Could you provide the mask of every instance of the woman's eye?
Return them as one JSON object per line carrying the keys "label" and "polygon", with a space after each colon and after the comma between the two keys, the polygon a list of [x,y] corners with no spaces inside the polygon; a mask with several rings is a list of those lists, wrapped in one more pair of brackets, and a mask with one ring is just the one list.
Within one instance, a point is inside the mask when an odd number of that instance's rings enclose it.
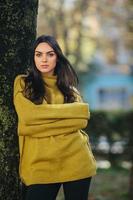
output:
{"label": "woman's eye", "polygon": [[40,54],[36,54],[37,57],[40,57],[42,55]]}
{"label": "woman's eye", "polygon": [[48,54],[50,57],[55,56],[53,55],[55,54],[52,53]]}

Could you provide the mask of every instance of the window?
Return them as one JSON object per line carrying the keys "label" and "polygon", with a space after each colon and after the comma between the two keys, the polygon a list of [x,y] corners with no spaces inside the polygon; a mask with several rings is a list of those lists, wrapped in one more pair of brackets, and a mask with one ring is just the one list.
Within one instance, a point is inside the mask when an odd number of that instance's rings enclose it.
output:
{"label": "window", "polygon": [[98,95],[99,99],[99,107],[102,108],[110,109],[111,108],[120,108],[127,107],[128,103],[128,97],[127,92],[125,88],[103,88],[99,89]]}

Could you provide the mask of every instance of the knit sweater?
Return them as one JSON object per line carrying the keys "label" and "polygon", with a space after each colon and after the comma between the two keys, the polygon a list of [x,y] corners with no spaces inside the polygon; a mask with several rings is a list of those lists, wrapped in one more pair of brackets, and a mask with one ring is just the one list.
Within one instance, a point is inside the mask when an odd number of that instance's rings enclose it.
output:
{"label": "knit sweater", "polygon": [[[90,116],[88,104],[81,102],[68,103],[64,103],[64,98],[57,86],[57,76],[42,76],[45,82],[46,94],[46,100],[44,99],[43,103],[38,105],[35,104],[28,99],[23,96],[22,91],[24,86],[24,82],[22,78],[26,75],[18,75],[15,80],[14,85],[14,103],[15,107],[18,117],[18,128],[19,144],[20,156],[19,171],[21,180],[27,185],[35,184],[52,183],[71,181],[88,177],[95,175],[96,171],[96,163],[91,150],[88,137],[86,133],[81,130],[87,126],[88,119]],[[77,94],[77,100],[79,100],[79,96]]]}

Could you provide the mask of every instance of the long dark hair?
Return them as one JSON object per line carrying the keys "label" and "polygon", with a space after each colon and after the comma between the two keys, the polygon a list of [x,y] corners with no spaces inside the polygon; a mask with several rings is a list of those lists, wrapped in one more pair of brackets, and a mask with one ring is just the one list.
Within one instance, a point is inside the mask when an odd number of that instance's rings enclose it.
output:
{"label": "long dark hair", "polygon": [[30,67],[27,71],[27,76],[24,77],[25,87],[23,91],[24,96],[36,104],[40,104],[42,103],[44,98],[45,98],[45,87],[44,82],[42,78],[41,73],[36,67],[34,60],[34,56],[35,50],[40,43],[44,42],[49,44],[54,50],[57,56],[57,62],[54,73],[57,75],[57,86],[64,96],[64,103],[71,103],[75,101],[76,100],[74,87],[75,88],[77,87],[78,79],[76,73],[70,63],[63,54],[61,49],[54,37],[47,35],[43,35],[39,37],[38,37],[35,42],[32,49],[30,61]]}

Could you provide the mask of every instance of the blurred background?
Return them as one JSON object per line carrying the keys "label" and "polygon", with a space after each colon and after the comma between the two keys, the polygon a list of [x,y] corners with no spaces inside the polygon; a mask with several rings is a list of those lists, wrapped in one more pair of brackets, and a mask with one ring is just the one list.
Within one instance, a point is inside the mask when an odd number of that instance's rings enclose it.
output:
{"label": "blurred background", "polygon": [[[86,130],[89,136],[93,152],[96,158],[98,167],[97,176],[93,177],[90,195],[90,200],[123,200],[132,199],[133,187],[133,140],[132,136],[133,128],[133,67],[133,37],[132,33],[133,27],[132,15],[133,7],[133,2],[129,0],[55,0],[40,0],[39,3],[37,30],[37,35],[48,34],[55,36],[59,43],[64,53],[77,71],[80,83],[79,88],[83,97],[84,101],[89,103],[91,114],[91,119]],[[64,200],[62,189],[61,188],[57,200]]]}

